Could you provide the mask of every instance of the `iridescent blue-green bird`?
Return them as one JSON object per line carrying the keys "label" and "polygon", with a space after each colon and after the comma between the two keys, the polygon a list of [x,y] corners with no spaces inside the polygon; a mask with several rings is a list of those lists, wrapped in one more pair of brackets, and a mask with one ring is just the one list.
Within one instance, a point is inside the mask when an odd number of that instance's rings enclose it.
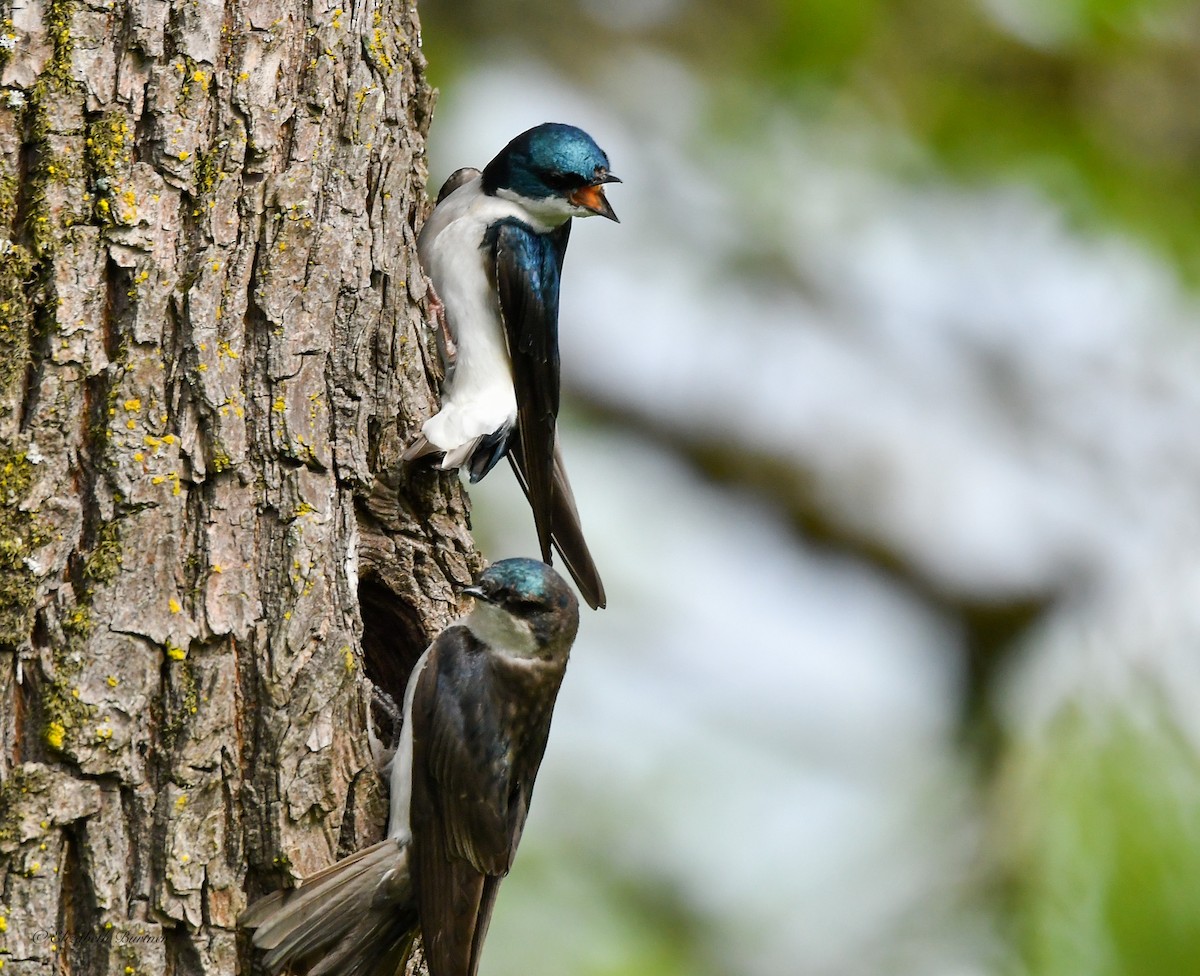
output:
{"label": "iridescent blue-green bird", "polygon": [[553,710],[579,623],[578,601],[565,581],[549,565],[533,559],[506,559],[491,565],[465,593],[476,599],[472,611],[443,630],[417,662],[407,685],[399,746],[392,761],[388,838],[342,860],[290,890],[276,892],[254,903],[238,921],[243,927],[254,929],[253,944],[265,952],[264,962],[270,973],[303,972],[310,976],[402,976],[416,931],[420,931],[430,976],[475,976],[500,883],[514,861],[549,732]]}
{"label": "iridescent blue-green bird", "polygon": [[557,549],[586,602],[594,608],[606,605],[605,591],[585,540],[559,446],[556,427],[560,395],[560,365],[558,335],[560,280],[572,218],[596,215],[618,220],[604,194],[604,184],[620,181],[609,172],[609,159],[586,132],[569,124],[545,123],[516,136],[483,170],[460,169],[447,182],[417,241],[420,258],[443,310],[447,334],[443,352],[447,367],[439,413],[427,420],[404,456],[407,460],[439,453],[443,470],[465,467],[474,483],[507,455],[531,506],[543,559],[549,562]]}

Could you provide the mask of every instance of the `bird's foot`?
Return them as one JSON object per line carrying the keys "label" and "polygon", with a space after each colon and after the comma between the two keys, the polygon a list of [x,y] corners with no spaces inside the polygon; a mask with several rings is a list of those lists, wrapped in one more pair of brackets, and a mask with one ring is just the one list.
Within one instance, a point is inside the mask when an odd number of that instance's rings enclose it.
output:
{"label": "bird's foot", "polygon": [[427,292],[427,305],[436,329],[436,334],[439,351],[444,363],[448,365],[452,363],[456,356],[456,345],[448,325],[445,306],[438,294],[431,280],[426,276]]}
{"label": "bird's foot", "polygon": [[[385,771],[393,756],[399,739],[403,720],[403,713],[391,696],[378,687],[373,687],[371,707],[367,710],[368,738],[373,759],[381,772]],[[386,725],[391,727],[385,730],[381,725]],[[377,726],[377,718],[382,720]]]}

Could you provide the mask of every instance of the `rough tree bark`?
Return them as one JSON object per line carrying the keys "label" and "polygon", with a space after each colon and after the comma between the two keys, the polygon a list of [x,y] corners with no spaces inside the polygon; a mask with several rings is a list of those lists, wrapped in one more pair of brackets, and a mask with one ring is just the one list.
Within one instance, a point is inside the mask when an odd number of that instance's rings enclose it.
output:
{"label": "rough tree bark", "polygon": [[400,447],[431,408],[434,352],[422,324],[413,231],[424,204],[423,138],[433,101],[422,71],[417,13],[407,0],[7,0],[0,32],[0,540],[0,962],[8,974],[222,974],[251,971],[250,952],[234,921],[247,899],[382,835],[385,800],[366,735],[373,678],[395,695],[425,642],[456,611],[455,590],[476,567],[463,496],[455,477],[400,469]]}

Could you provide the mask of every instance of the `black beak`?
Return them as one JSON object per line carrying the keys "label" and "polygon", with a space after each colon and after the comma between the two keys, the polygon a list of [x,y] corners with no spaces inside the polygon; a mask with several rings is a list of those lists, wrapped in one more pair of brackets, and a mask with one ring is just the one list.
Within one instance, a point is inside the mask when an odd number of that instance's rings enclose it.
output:
{"label": "black beak", "polygon": [[463,595],[467,595],[479,600],[490,602],[488,595],[482,588],[477,585],[472,585],[465,588],[461,591]]}

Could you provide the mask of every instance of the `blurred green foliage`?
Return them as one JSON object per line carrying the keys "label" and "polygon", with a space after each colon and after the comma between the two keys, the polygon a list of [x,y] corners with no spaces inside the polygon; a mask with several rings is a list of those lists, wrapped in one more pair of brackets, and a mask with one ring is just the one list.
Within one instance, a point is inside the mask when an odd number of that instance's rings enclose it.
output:
{"label": "blurred green foliage", "polygon": [[1013,874],[1017,942],[1025,959],[1022,972],[1037,976],[1186,976],[1200,971],[1200,767],[1195,745],[1150,710],[1135,718],[1123,705],[1121,713],[1063,715],[1047,737],[1014,759],[1018,783],[1006,794],[1012,808],[1004,822],[1014,826],[1017,854]]}
{"label": "blurred green foliage", "polygon": [[852,102],[884,126],[900,129],[927,147],[960,179],[1027,180],[1041,186],[1085,226],[1115,225],[1136,234],[1167,255],[1193,284],[1200,282],[1200,116],[1193,103],[1200,86],[1200,6],[1189,0],[749,0],[733,9],[714,0],[580,0],[571,4],[546,0],[427,0],[422,6],[433,78],[447,85],[464,60],[488,45],[512,45],[557,64],[570,76],[601,80],[599,68],[612,65],[636,47],[657,49],[681,60],[720,97],[726,88],[744,103],[747,90],[766,108],[791,104],[801,113],[836,111]]}
{"label": "blurred green foliage", "polygon": [[[477,58],[502,54],[546,61],[603,99],[605,85],[633,51],[655,50],[686,65],[710,97],[712,138],[745,144],[746,169],[754,174],[752,139],[764,120],[784,109],[803,121],[863,123],[903,136],[925,150],[935,179],[947,174],[962,182],[1028,182],[1040,187],[1085,228],[1116,228],[1137,236],[1165,255],[1193,286],[1200,282],[1200,5],[1191,0],[749,0],[735,7],[709,0],[421,0],[431,78],[446,89]],[[1200,765],[1195,747],[1152,706],[1142,711],[1069,712],[1036,742],[1010,746],[1002,792],[1009,806],[993,820],[1015,851],[997,924],[1011,930],[1016,971],[1031,976],[1187,976],[1200,972]],[[605,876],[591,885],[550,870],[556,857],[529,844],[497,914],[522,930],[521,945],[568,942],[562,952],[592,976],[699,973],[694,947],[704,943],[697,924],[679,921],[681,899],[668,893],[638,901]],[[499,972],[522,972],[524,955],[502,962]],[[571,921],[601,918],[599,936]],[[912,157],[882,162],[904,175]],[[578,940],[595,939],[595,955],[578,950]]]}
{"label": "blurred green foliage", "polygon": [[570,873],[562,871],[562,863],[579,863],[581,844],[568,851],[544,841],[525,844],[496,908],[495,926],[508,932],[510,938],[489,943],[486,968],[496,976],[526,976],[529,972],[529,946],[537,946],[540,958],[569,961],[569,972],[583,976],[713,976],[722,970],[717,962],[700,958],[694,947],[706,943],[699,922],[682,912],[679,892],[657,890],[649,880],[625,878],[595,850],[585,869]]}

